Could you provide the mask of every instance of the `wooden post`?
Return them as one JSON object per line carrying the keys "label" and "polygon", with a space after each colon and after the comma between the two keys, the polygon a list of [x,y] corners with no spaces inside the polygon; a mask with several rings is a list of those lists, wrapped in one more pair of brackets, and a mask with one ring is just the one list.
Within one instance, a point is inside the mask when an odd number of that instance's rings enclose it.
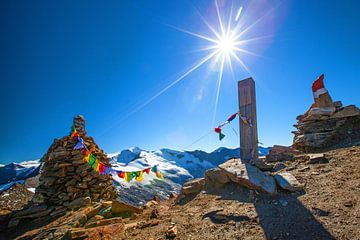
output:
{"label": "wooden post", "polygon": [[239,113],[249,119],[251,119],[252,127],[248,125],[243,123],[239,117],[240,125],[240,156],[241,160],[248,163],[252,160],[258,160],[258,142],[257,127],[256,106],[255,83],[252,78],[248,78],[238,82],[238,87],[239,109]]}

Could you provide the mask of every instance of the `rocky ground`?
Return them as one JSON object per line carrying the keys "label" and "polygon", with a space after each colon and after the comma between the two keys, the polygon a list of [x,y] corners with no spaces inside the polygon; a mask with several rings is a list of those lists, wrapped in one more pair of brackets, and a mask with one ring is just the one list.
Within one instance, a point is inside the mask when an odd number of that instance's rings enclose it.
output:
{"label": "rocky ground", "polygon": [[213,192],[202,192],[193,199],[178,205],[171,205],[168,211],[161,217],[162,221],[157,226],[139,230],[126,230],[127,237],[138,239],[146,238],[165,239],[167,229],[173,224],[177,227],[177,239],[323,239],[360,239],[360,146],[326,152],[326,160],[319,159],[320,163],[310,163],[302,158],[286,163],[285,170],[291,172],[299,181],[305,185],[304,191],[294,193],[282,192],[272,197],[268,195],[262,195],[234,184]]}
{"label": "rocky ground", "polygon": [[24,185],[20,184],[16,184],[9,189],[5,191],[0,194],[0,211],[4,211],[8,210],[9,211],[18,210],[28,203],[28,202],[32,197],[34,195],[33,192],[29,191]]}
{"label": "rocky ground", "polygon": [[20,223],[17,228],[8,230],[0,234],[0,238],[7,239],[44,239],[48,238],[89,239],[233,239],[360,239],[360,147],[350,147],[326,152],[324,156],[314,157],[309,162],[309,157],[303,155],[282,163],[282,172],[286,171],[292,173],[304,186],[304,190],[295,192],[279,191],[277,195],[262,194],[257,191],[249,189],[235,183],[228,183],[219,188],[208,188],[200,192],[188,195],[180,201],[174,198],[162,202],[154,201],[149,202],[143,210],[132,209],[133,214],[130,218],[118,212],[125,206],[113,206],[112,214],[108,213],[111,202],[98,203],[88,207],[72,211],[54,220],[42,218]]}

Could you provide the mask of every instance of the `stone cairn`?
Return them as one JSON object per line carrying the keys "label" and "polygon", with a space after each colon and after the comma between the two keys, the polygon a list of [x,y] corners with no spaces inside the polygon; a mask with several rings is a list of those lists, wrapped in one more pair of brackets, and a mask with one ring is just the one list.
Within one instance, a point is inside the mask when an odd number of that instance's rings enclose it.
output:
{"label": "stone cairn", "polygon": [[[306,113],[297,117],[298,122],[294,126],[297,130],[292,132],[295,134],[292,147],[305,153],[317,152],[342,147],[348,147],[360,144],[360,109],[353,105],[343,107],[341,101],[333,102],[327,90],[325,90],[326,92],[318,96],[314,96],[315,102]],[[318,80],[313,83],[313,92],[314,90],[314,85]],[[323,89],[326,88],[322,85]]]}
{"label": "stone cairn", "polygon": [[[48,205],[61,206],[65,206],[69,208],[75,208],[81,205],[87,204],[93,201],[108,200],[115,198],[115,190],[112,184],[112,179],[110,175],[101,175],[93,171],[90,165],[83,161],[83,153],[79,150],[72,150],[76,144],[78,142],[70,136],[66,136],[60,139],[55,139],[48,151],[42,159],[44,163],[41,173],[39,185],[36,189],[33,201],[35,203],[44,203]],[[85,129],[85,120],[80,114],[74,118],[74,127],[83,139],[85,144],[95,157],[107,166],[109,166],[109,159],[105,153],[98,146],[94,141],[92,137],[87,137]]]}

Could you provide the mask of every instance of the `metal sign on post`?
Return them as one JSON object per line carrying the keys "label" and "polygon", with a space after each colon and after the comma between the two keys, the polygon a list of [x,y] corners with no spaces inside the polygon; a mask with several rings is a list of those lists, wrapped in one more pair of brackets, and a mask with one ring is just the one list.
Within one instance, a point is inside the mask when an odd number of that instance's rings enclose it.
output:
{"label": "metal sign on post", "polygon": [[249,125],[242,122],[239,117],[240,127],[240,156],[241,160],[248,163],[252,160],[258,160],[258,142],[257,125],[256,106],[255,83],[252,78],[248,78],[238,82],[238,87],[239,109],[239,113],[244,116],[251,120],[252,126]]}

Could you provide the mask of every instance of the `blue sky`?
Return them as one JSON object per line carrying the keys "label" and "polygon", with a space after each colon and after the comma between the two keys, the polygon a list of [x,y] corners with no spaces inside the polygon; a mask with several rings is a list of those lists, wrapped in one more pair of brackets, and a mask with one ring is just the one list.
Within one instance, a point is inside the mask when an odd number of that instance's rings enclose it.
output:
{"label": "blue sky", "polygon": [[[74,114],[83,114],[87,121],[87,131],[105,151],[110,153],[134,146],[150,150],[162,148],[182,149],[211,130],[217,87],[219,63],[212,61],[206,63],[141,109],[136,111],[141,105],[174,81],[207,53],[195,51],[205,46],[208,42],[174,29],[170,25],[206,35],[211,33],[197,12],[218,29],[214,1],[143,1],[2,1],[0,13],[1,49],[0,128],[2,135],[0,142],[0,163],[41,158],[54,139],[68,134]],[[344,105],[353,104],[360,106],[360,72],[360,3],[356,1],[239,1],[219,1],[220,11],[227,18],[232,4],[235,12],[242,5],[241,21],[245,29],[266,13],[264,18],[252,27],[244,38],[265,37],[247,44],[244,48],[261,56],[241,54],[241,58],[249,68],[256,83],[259,140],[267,146],[277,144],[290,145],[293,137],[291,133],[296,116],[306,111],[312,102],[311,83],[320,73],[325,73],[325,84],[334,100],[341,100]],[[235,82],[251,75],[234,61],[234,80],[227,64],[224,69],[215,123],[220,123],[237,110],[237,91]],[[210,151],[222,146],[235,147],[239,145],[239,137],[229,128],[225,128],[226,140],[219,142],[214,132],[188,149],[200,149]]]}

